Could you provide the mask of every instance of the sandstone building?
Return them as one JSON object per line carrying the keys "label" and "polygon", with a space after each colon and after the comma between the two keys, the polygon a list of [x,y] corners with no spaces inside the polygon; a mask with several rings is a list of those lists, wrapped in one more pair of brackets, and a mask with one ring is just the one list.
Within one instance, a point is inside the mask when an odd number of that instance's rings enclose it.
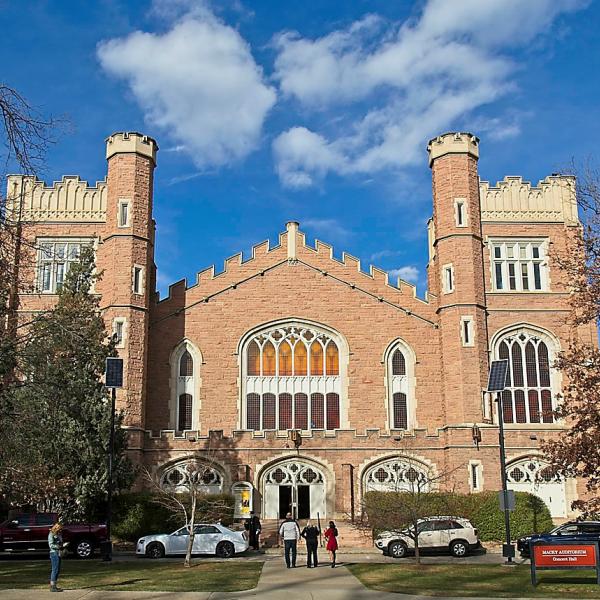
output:
{"label": "sandstone building", "polygon": [[[277,519],[292,506],[298,517],[346,517],[360,512],[362,495],[370,489],[401,489],[417,479],[466,492],[500,488],[496,402],[485,391],[490,358],[508,358],[511,366],[509,387],[504,393],[509,487],[539,494],[558,520],[570,516],[570,504],[584,489],[580,483],[560,479],[542,458],[538,449],[541,438],[559,435],[566,425],[555,422],[551,413],[561,389],[561,375],[552,368],[554,357],[574,334],[593,340],[597,334],[591,327],[574,332],[566,322],[568,296],[553,258],[579,224],[572,177],[552,175],[535,186],[510,176],[493,186],[478,176],[479,139],[468,133],[447,133],[431,140],[427,148],[433,183],[433,215],[429,223],[428,288],[422,300],[410,283],[390,281],[386,272],[374,267],[365,274],[357,259],[345,253],[339,261],[325,242],[307,245],[297,222],[288,222],[275,247],[266,242],[254,246],[249,260],[237,255],[227,259],[221,273],[211,267],[199,273],[193,285],[176,282],[163,300],[155,293],[153,179],[158,147],[152,138],[136,133],[116,133],[106,140],[107,178],[93,187],[71,175],[50,186],[26,176],[8,177],[9,207],[18,211],[36,248],[35,264],[23,265],[22,312],[40,310],[52,304],[65,273],[83,243],[93,244],[104,278],[97,285],[106,322],[117,337],[120,355],[125,359],[125,385],[118,395],[118,406],[125,411],[132,458],[156,471],[166,486],[181,486],[186,460],[199,453],[212,465],[205,481],[208,491],[242,491],[263,519]],[[301,430],[301,444],[297,449],[290,430]],[[473,441],[473,426],[482,434],[478,448]]]}

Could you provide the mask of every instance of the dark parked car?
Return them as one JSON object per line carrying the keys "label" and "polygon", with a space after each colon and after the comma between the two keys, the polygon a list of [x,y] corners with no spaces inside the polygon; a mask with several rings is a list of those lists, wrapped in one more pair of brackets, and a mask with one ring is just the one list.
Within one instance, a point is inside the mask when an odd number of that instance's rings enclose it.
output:
{"label": "dark parked car", "polygon": [[583,542],[588,541],[600,541],[600,521],[571,521],[558,526],[548,533],[538,534],[533,534],[519,538],[517,541],[517,548],[523,557],[529,557],[530,551],[530,541],[535,540],[553,541],[556,536],[574,538]]}
{"label": "dark parked car", "polygon": [[[13,513],[8,519],[0,524],[0,552],[33,552],[48,551],[48,536],[50,528],[57,520],[57,513]],[[102,542],[106,541],[107,537],[106,525],[102,524],[91,525],[85,524],[64,524],[63,529],[63,541],[69,543],[67,549],[79,558],[90,558]]]}

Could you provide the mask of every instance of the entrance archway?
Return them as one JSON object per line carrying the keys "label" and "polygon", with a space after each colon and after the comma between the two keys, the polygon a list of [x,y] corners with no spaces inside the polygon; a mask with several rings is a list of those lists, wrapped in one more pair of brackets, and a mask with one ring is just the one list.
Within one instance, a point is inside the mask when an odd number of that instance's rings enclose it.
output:
{"label": "entrance archway", "polygon": [[266,470],[262,476],[263,486],[263,519],[276,519],[285,518],[286,513],[291,512],[294,518],[301,519],[324,517],[326,510],[326,478],[322,470],[314,464],[298,459],[289,459],[273,465]]}

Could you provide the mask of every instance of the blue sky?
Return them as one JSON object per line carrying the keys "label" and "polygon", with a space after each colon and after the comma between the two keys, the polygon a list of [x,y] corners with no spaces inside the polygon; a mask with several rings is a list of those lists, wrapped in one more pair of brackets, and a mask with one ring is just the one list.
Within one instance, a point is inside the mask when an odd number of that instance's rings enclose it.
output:
{"label": "blue sky", "polygon": [[155,185],[156,251],[160,289],[186,276],[192,284],[196,272],[214,263],[219,271],[225,258],[267,238],[275,241],[287,220],[298,220],[311,241],[317,238],[333,244],[338,257],[343,250],[361,258],[365,271],[371,263],[425,287],[426,221],[431,212],[431,186],[425,146],[428,138],[450,129],[468,130],[481,137],[480,177],[494,182],[506,175],[520,175],[533,182],[597,152],[600,129],[600,49],[598,0],[527,0],[319,1],[307,2],[243,0],[80,1],[0,0],[2,78],[47,114],[65,115],[70,123],[49,155],[44,177],[49,182],[71,173],[93,182],[105,176],[104,138],[115,130],[139,130],[156,138],[160,147]]}

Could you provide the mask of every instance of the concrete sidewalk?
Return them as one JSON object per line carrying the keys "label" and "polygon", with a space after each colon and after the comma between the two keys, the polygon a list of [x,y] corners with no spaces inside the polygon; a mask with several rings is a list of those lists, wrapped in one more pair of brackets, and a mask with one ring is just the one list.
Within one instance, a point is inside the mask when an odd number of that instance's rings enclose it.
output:
{"label": "concrete sidewalk", "polygon": [[293,569],[287,569],[281,560],[266,560],[257,588],[251,590],[230,593],[214,592],[139,592],[92,590],[68,590],[57,596],[53,596],[49,591],[27,590],[8,590],[0,591],[0,600],[35,600],[47,598],[70,600],[147,600],[155,599],[168,600],[222,600],[259,598],[265,600],[417,600],[425,597],[419,596],[378,592],[366,589],[345,567],[341,566],[331,569],[328,563],[323,563],[318,569],[307,569],[304,565]]}

